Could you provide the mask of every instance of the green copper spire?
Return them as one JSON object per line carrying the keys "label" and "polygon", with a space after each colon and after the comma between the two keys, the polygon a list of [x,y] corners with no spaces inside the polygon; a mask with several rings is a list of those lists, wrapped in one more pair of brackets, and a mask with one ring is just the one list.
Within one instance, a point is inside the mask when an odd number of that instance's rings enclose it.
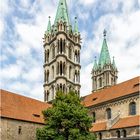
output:
{"label": "green copper spire", "polygon": [[59,3],[56,15],[54,25],[56,25],[56,23],[60,21],[61,19],[62,21],[67,23],[67,25],[70,25],[70,22],[68,14],[68,10],[66,0],[59,0]]}
{"label": "green copper spire", "polygon": [[79,34],[78,27],[77,17],[75,17],[75,21],[74,28],[74,33]]}
{"label": "green copper spire", "polygon": [[93,69],[96,70],[98,69],[97,61],[96,57],[95,57]]}
{"label": "green copper spire", "polygon": [[101,51],[99,60],[99,64],[102,68],[105,64],[110,64],[111,63],[110,56],[107,44],[106,39],[106,30],[104,30],[103,35],[104,33],[104,38]]}
{"label": "green copper spire", "polygon": [[51,34],[51,26],[50,15],[49,18],[47,30],[45,33],[47,34]]}

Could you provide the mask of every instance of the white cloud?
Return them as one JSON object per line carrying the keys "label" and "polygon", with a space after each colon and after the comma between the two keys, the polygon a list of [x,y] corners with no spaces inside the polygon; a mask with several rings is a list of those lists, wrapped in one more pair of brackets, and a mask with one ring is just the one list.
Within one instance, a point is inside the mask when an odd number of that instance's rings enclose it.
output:
{"label": "white cloud", "polygon": [[92,5],[97,1],[95,0],[79,0],[79,4],[80,3],[87,6],[88,5]]}

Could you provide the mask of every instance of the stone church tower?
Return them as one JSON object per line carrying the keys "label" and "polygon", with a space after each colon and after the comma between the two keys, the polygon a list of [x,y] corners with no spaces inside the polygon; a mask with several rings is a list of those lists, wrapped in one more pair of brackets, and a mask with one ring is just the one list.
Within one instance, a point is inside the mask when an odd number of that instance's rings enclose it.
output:
{"label": "stone church tower", "polygon": [[44,101],[50,101],[54,99],[55,99],[55,95],[56,91],[62,91],[66,93],[70,91],[70,90],[74,90],[80,97],[80,67],[81,69],[80,62],[80,51],[81,47],[80,42],[81,41],[80,34],[78,30],[78,27],[77,18],[75,18],[74,26],[72,27],[69,16],[68,11],[66,0],[59,0],[58,8],[57,11],[54,23],[55,24],[51,25],[50,16],[49,18],[47,30],[45,33],[44,40]]}
{"label": "stone church tower", "polygon": [[118,71],[116,66],[115,63],[114,56],[112,62],[111,61],[109,52],[106,39],[106,32],[104,29],[104,37],[101,51],[98,63],[95,57],[94,65],[92,71],[92,91],[94,92],[100,89],[102,89],[108,87],[109,87],[116,84],[117,82],[117,80],[118,76],[117,78]]}

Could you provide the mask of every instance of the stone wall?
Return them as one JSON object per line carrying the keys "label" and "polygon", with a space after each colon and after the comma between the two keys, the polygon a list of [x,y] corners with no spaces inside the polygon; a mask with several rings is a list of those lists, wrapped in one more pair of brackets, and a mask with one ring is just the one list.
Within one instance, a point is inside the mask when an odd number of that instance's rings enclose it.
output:
{"label": "stone wall", "polygon": [[131,102],[135,102],[136,104],[136,115],[140,115],[140,110],[139,112],[140,106],[139,107],[140,100],[139,95],[136,95],[132,97],[126,97],[128,98],[117,100],[119,101],[115,101],[111,103],[109,103],[109,102],[103,105],[102,105],[95,107],[94,106],[90,108],[90,114],[92,117],[92,113],[95,112],[96,114],[96,122],[100,122],[108,120],[107,119],[106,109],[109,108],[111,109],[112,118],[115,118],[120,112],[120,118],[126,117],[129,116],[129,105]]}
{"label": "stone wall", "polygon": [[11,119],[5,118],[1,118],[1,125],[2,127],[0,132],[1,140],[36,140],[36,129],[39,128],[43,127],[45,125],[41,124],[38,124],[36,123],[23,121]]}
{"label": "stone wall", "polygon": [[[139,127],[130,127],[132,128],[118,129],[120,132],[120,138],[122,138],[126,139],[133,138],[134,136],[134,138],[139,136]],[[103,140],[110,139],[108,140],[117,139],[117,135],[116,131],[118,130],[111,130],[107,131],[103,131],[102,134],[102,138]],[[126,131],[127,138],[124,137],[123,134],[123,130],[127,130]],[[96,133],[97,139],[98,140],[99,140],[99,133]]]}

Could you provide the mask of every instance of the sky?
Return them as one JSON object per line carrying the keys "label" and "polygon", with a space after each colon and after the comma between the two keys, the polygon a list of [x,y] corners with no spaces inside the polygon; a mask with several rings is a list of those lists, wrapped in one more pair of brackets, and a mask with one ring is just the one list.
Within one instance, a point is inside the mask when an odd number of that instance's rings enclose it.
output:
{"label": "sky", "polygon": [[[115,58],[116,65],[119,71],[118,76],[118,83],[122,82],[140,75],[140,0],[67,0],[70,19],[73,26],[75,16],[79,17],[78,18],[78,24],[82,39],[81,50],[81,96],[84,96],[90,94],[92,89],[91,73],[95,56],[96,56],[98,60],[103,40],[103,30],[106,29],[107,31],[107,42],[111,58],[114,56]],[[1,67],[0,74],[1,84],[1,88],[16,93],[43,101],[43,64],[44,60],[43,53],[43,40],[44,34],[47,28],[48,21],[48,17],[51,16],[51,20],[52,24],[53,24],[59,0],[4,0],[0,4],[0,47],[1,45],[0,53],[1,51],[0,60]]]}

